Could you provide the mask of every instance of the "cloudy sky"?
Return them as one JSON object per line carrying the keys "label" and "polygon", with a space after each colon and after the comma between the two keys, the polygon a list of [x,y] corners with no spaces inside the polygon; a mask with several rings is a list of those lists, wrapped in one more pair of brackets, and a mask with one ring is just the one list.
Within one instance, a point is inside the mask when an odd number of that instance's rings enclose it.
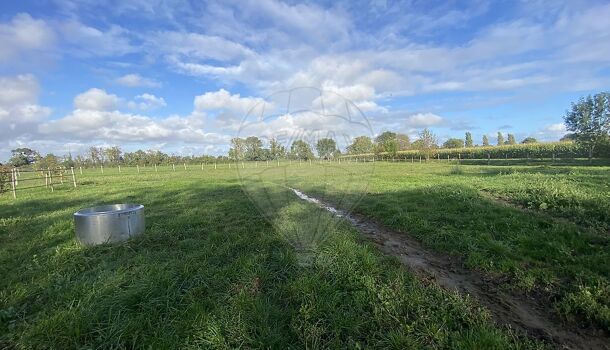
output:
{"label": "cloudy sky", "polygon": [[[295,116],[282,99],[273,100],[280,91],[302,87],[312,87],[340,95],[365,116],[373,135],[387,129],[414,135],[424,127],[431,127],[441,140],[471,131],[479,144],[483,134],[494,135],[498,131],[547,140],[557,139],[563,134],[562,115],[571,102],[584,95],[610,88],[610,4],[606,1],[383,1],[323,1],[316,5],[272,0],[211,2],[178,0],[121,0],[100,2],[93,0],[25,0],[0,2],[0,161],[8,159],[11,149],[26,145],[45,153],[79,153],[91,145],[121,145],[125,150],[156,149],[178,154],[224,154],[231,136],[246,136],[239,123],[252,107],[276,112],[275,117],[247,130],[260,133],[315,128],[334,123],[316,115]],[[329,97],[324,104],[327,109],[348,104]],[[355,130],[343,124],[343,130]]]}

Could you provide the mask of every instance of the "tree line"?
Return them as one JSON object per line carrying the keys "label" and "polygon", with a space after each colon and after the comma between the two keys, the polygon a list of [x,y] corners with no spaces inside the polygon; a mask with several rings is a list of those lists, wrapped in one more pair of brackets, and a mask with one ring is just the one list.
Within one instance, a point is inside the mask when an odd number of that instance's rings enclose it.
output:
{"label": "tree line", "polygon": [[[31,166],[42,169],[60,167],[114,165],[122,164],[129,165],[155,165],[198,162],[209,162],[229,160],[239,160],[258,161],[282,159],[291,159],[308,160],[316,158],[315,150],[319,159],[331,159],[343,155],[333,138],[321,138],[312,144],[301,139],[294,140],[289,147],[283,145],[276,139],[271,139],[266,146],[259,137],[251,136],[244,138],[232,138],[228,156],[211,156],[207,155],[191,156],[169,155],[157,150],[123,152],[120,147],[90,147],[86,153],[73,158],[71,154],[61,157],[51,154],[43,156],[35,150],[25,147],[13,149],[9,165],[16,167]],[[569,133],[559,141],[575,141],[581,149],[585,149],[590,160],[596,151],[603,157],[609,157],[610,141],[610,93],[604,92],[591,96],[583,97],[565,112],[564,123]],[[355,137],[345,150],[346,155],[383,154],[393,156],[400,152],[417,151],[429,157],[436,149],[470,149],[470,153],[475,154],[471,149],[476,147],[471,132],[466,132],[463,138],[449,138],[440,146],[436,135],[430,129],[423,129],[412,143],[408,135],[386,130],[376,137],[361,136]],[[518,145],[514,134],[508,133],[505,138],[503,133],[497,132],[495,146]],[[535,144],[539,141],[532,137],[527,137],[520,142],[524,145]],[[483,135],[481,147],[488,148],[492,146],[487,135]]]}

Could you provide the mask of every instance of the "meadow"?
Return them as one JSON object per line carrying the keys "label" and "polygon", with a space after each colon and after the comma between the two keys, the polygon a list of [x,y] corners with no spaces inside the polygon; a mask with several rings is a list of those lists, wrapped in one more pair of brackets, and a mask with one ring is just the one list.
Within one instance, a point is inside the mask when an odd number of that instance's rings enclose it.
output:
{"label": "meadow", "polygon": [[[444,289],[404,268],[396,258],[383,255],[347,222],[314,205],[299,200],[289,188],[298,189],[368,217],[420,241],[424,246],[457,259],[464,267],[487,276],[501,288],[534,297],[569,326],[590,327],[610,332],[610,167],[556,164],[459,165],[454,162],[405,163],[389,162],[310,164],[284,161],[280,166],[250,163],[232,169],[212,166],[154,170],[117,169],[87,169],[77,177],[78,187],[57,186],[54,192],[39,188],[21,191],[15,201],[7,192],[0,197],[0,348],[19,348],[441,348],[530,349],[554,346],[493,321],[489,311],[472,297]],[[122,244],[84,248],[75,242],[71,215],[80,208],[115,202],[134,202],[146,205],[146,235]]]}

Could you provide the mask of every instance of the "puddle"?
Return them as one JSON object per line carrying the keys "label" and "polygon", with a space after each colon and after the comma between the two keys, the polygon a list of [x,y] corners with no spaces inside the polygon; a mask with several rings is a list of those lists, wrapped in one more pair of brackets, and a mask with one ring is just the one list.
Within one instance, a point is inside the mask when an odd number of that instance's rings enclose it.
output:
{"label": "puddle", "polygon": [[544,307],[534,299],[501,290],[496,282],[477,273],[464,268],[454,259],[428,250],[407,234],[392,230],[362,215],[347,212],[321,200],[307,195],[299,190],[290,188],[300,199],[316,205],[349,222],[361,233],[372,241],[383,253],[397,257],[407,267],[420,276],[434,281],[443,288],[470,295],[490,311],[496,323],[503,324],[536,338],[550,342],[564,349],[610,349],[610,339],[600,331],[585,329],[570,329],[565,326]]}

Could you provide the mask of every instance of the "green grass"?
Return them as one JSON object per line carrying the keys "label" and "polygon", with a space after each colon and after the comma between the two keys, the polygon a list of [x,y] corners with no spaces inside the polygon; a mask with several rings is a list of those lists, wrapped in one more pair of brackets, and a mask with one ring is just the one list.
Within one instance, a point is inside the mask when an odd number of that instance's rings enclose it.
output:
{"label": "green grass", "polygon": [[[239,348],[482,348],[513,349],[540,348],[540,344],[493,325],[487,312],[470,299],[419,281],[395,260],[383,256],[361,240],[351,227],[318,208],[300,201],[285,188],[265,182],[246,180],[243,189],[234,170],[209,168],[205,170],[146,172],[125,171],[120,175],[106,168],[104,176],[91,169],[78,178],[79,187],[57,186],[54,192],[36,189],[19,192],[17,201],[4,193],[0,199],[0,348]],[[72,213],[82,207],[115,202],[136,202],[146,205],[147,230],[145,235],[123,244],[85,248],[75,243],[72,221]],[[269,182],[284,183],[283,171],[275,170],[268,174]],[[372,194],[370,202],[362,201],[362,209],[381,198]],[[354,192],[359,188],[347,186],[343,188]],[[387,171],[402,172],[388,165]],[[254,169],[241,171],[254,175]]]}
{"label": "green grass", "polygon": [[352,164],[324,172],[308,168],[295,170],[287,176],[292,186],[365,214],[397,230],[407,232],[435,250],[462,258],[467,267],[481,271],[508,288],[541,296],[543,300],[549,300],[559,314],[567,319],[587,320],[592,324],[610,331],[610,204],[610,167],[596,166],[535,165],[495,166],[460,165],[436,162],[426,163],[378,163]]}

